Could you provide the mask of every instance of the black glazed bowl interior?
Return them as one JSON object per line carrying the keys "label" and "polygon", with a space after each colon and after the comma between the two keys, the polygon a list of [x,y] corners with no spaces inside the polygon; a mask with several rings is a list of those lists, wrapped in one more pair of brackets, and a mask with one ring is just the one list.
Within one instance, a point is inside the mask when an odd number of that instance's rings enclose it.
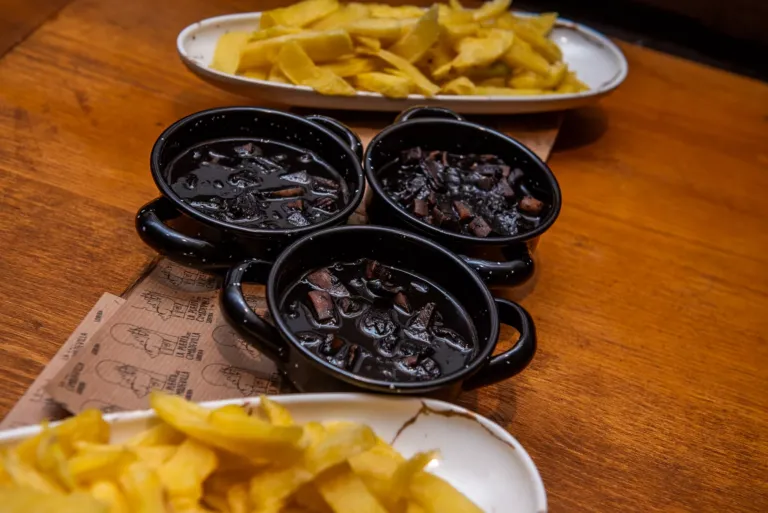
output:
{"label": "black glazed bowl interior", "polygon": [[[364,157],[364,166],[367,180],[377,196],[397,212],[399,217],[414,229],[427,233],[443,242],[463,241],[478,245],[495,245],[525,241],[536,237],[546,231],[556,220],[561,206],[561,196],[558,184],[551,170],[529,149],[511,137],[486,127],[458,119],[449,119],[434,117],[414,117],[406,121],[396,122],[379,133],[369,144]],[[493,154],[504,160],[511,168],[521,168],[534,196],[549,205],[549,209],[535,229],[508,236],[492,236],[485,238],[462,234],[440,228],[423,221],[408,211],[386,193],[380,180],[382,170],[400,156],[401,152],[418,146],[428,150],[439,150],[459,154]]]}
{"label": "black glazed bowl interior", "polygon": [[338,227],[313,235],[296,243],[278,258],[268,281],[267,292],[268,305],[281,332],[288,334],[292,345],[315,363],[355,384],[364,383],[377,389],[389,389],[392,382],[375,380],[334,367],[303,346],[289,329],[281,314],[282,300],[289,287],[306,272],[338,262],[346,262],[364,258],[374,259],[385,265],[412,271],[441,286],[461,303],[476,328],[479,346],[473,361],[461,371],[428,381],[395,383],[398,389],[432,389],[472,375],[490,355],[497,341],[499,330],[497,311],[491,294],[480,278],[465,263],[443,248],[416,235],[389,228],[366,226]]}
{"label": "black glazed bowl interior", "polygon": [[[166,129],[156,142],[152,150],[150,163],[153,179],[163,195],[171,200],[178,209],[192,218],[219,229],[244,235],[266,235],[282,233],[298,236],[339,223],[350,215],[358,206],[363,197],[364,187],[363,173],[354,149],[334,131],[311,119],[280,111],[251,107],[226,107],[199,112],[183,118]],[[242,226],[215,219],[195,209],[180,199],[168,183],[168,165],[179,155],[191,147],[204,142],[224,138],[252,138],[278,141],[311,151],[326,161],[345,181],[348,187],[349,195],[345,206],[334,215],[320,222],[302,227],[282,229],[265,229]]]}

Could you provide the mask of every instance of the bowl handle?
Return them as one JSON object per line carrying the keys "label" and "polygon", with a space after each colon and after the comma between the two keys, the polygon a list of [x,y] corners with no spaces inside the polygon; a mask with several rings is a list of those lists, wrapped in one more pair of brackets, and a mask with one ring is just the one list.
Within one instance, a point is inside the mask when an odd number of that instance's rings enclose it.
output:
{"label": "bowl handle", "polygon": [[265,283],[273,262],[257,259],[249,259],[234,265],[226,274],[220,298],[220,304],[225,317],[231,326],[243,335],[245,339],[278,365],[287,360],[288,354],[287,347],[276,328],[257,315],[247,303],[243,294],[241,285],[244,280],[254,281]]}
{"label": "bowl handle", "polygon": [[514,347],[498,355],[491,357],[489,363],[481,368],[479,372],[472,376],[463,383],[463,389],[469,390],[499,382],[515,375],[522,371],[531,361],[536,351],[536,333],[534,323],[529,313],[521,306],[514,302],[499,298],[494,298],[498,310],[500,323],[509,325],[517,329],[520,334],[519,340]]}
{"label": "bowl handle", "polygon": [[395,120],[395,123],[399,123],[418,118],[435,118],[452,119],[460,121],[465,121],[465,118],[457,113],[447,108],[439,107],[416,106],[405,110],[399,114]]}
{"label": "bowl handle", "polygon": [[488,286],[516,286],[522,284],[533,276],[535,269],[535,264],[527,247],[524,244],[519,251],[515,251],[515,255],[504,261],[492,261],[461,255],[460,256],[465,262],[477,272]]}
{"label": "bowl handle", "polygon": [[349,127],[335,119],[327,116],[319,115],[309,115],[304,118],[316,123],[328,129],[333,133],[341,138],[345,143],[355,154],[359,161],[363,160],[363,146],[360,139]]}
{"label": "bowl handle", "polygon": [[180,264],[196,268],[210,269],[230,267],[231,262],[221,262],[221,251],[216,249],[214,245],[204,240],[192,237],[177,231],[168,226],[165,222],[178,217],[182,215],[166,197],[159,197],[145,205],[138,211],[135,222],[136,229],[142,241],[161,254]]}

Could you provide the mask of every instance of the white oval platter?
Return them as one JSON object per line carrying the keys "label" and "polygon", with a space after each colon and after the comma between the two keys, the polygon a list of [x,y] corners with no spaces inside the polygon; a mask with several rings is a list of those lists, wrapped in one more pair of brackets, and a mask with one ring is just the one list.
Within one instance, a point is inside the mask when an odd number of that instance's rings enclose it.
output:
{"label": "white oval platter", "polygon": [[[347,420],[368,424],[384,440],[392,443],[397,450],[407,457],[421,451],[436,449],[441,452],[441,459],[430,464],[429,470],[445,479],[471,499],[487,513],[545,513],[547,509],[546,493],[541,478],[533,462],[519,442],[500,426],[485,418],[453,404],[430,399],[394,398],[362,394],[297,394],[277,396],[272,398],[287,408],[298,422],[337,420]],[[117,443],[152,425],[155,419],[153,411],[108,413],[105,418],[112,426],[112,442]],[[40,426],[28,426],[0,432],[0,449],[40,432]],[[213,408],[228,404],[258,404],[258,398],[201,403],[206,407]]]}
{"label": "white oval platter", "polygon": [[627,61],[619,48],[605,36],[585,26],[559,18],[550,36],[562,49],[564,61],[591,90],[578,93],[557,95],[510,96],[460,96],[440,95],[430,98],[414,94],[405,99],[389,99],[377,93],[359,92],[350,97],[320,95],[308,87],[277,83],[224,73],[207,67],[212,60],[217,41],[221,35],[230,31],[249,31],[258,29],[261,12],[226,15],[206,19],[186,27],[177,37],[177,49],[182,62],[194,73],[207,82],[222,89],[259,100],[292,106],[323,109],[386,111],[397,112],[416,105],[442,106],[465,114],[511,114],[553,111],[576,108],[593,102],[613,91],[622,83],[628,72]]}

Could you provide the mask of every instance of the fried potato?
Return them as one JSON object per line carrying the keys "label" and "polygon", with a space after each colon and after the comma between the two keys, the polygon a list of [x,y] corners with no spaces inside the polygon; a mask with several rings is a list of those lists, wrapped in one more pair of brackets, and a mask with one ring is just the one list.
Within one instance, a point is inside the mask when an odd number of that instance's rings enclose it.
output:
{"label": "fried potato", "polygon": [[186,439],[178,448],[175,454],[157,470],[157,475],[168,494],[171,502],[197,504],[203,496],[203,483],[218,465],[218,459],[214,451],[203,444],[192,439]]}
{"label": "fried potato", "polygon": [[488,86],[479,86],[475,88],[473,95],[492,96],[528,96],[532,95],[543,94],[545,90],[539,89],[516,89],[504,87]]}
{"label": "fried potato", "polygon": [[131,513],[129,505],[123,493],[120,489],[114,482],[105,480],[100,480],[95,482],[90,486],[89,491],[92,496],[107,507],[109,513]]}
{"label": "fried potato", "polygon": [[148,429],[135,435],[127,440],[125,445],[131,447],[145,447],[169,445],[177,445],[183,441],[185,437],[181,432],[173,428],[168,423],[160,422]]}
{"label": "fried potato", "polygon": [[226,502],[229,512],[234,513],[249,513],[252,509],[252,505],[250,501],[248,486],[246,483],[237,483],[227,489],[225,493]]}
{"label": "fried potato", "polygon": [[355,21],[366,18],[370,15],[370,6],[358,3],[350,3],[309,25],[309,29],[320,31],[341,28]]}
{"label": "fried potato", "polygon": [[269,74],[268,72],[267,80],[271,82],[284,83],[289,83],[288,79],[283,73],[278,65],[274,64],[270,69]]}
{"label": "fried potato", "polygon": [[265,67],[275,62],[278,54],[283,46],[290,42],[297,42],[314,62],[328,62],[353,53],[352,41],[348,32],[344,30],[332,30],[330,31],[308,31],[295,34],[288,34],[268,39],[247,43],[242,49],[238,63],[237,71],[244,71],[248,69]]}
{"label": "fried potato", "polygon": [[[516,15],[509,11],[511,0],[490,0],[476,9],[465,8],[459,0],[435,4],[429,8],[357,3],[342,4],[337,0],[306,0],[263,13],[259,29],[253,32],[234,32],[223,35],[218,42],[210,68],[254,79],[308,86],[325,95],[351,96],[356,89],[400,99],[414,93],[429,97],[439,93],[447,95],[497,94],[502,95],[541,94],[566,94],[586,90],[587,86],[576,78],[570,79],[559,47],[549,36],[557,21],[557,13],[544,13],[533,16]],[[284,55],[292,61],[285,63],[278,57],[290,43],[297,43],[303,54],[292,48]],[[478,92],[476,87],[500,89]]]}
{"label": "fried potato", "polygon": [[260,24],[260,28],[263,29],[279,25],[297,27],[302,27],[322,18],[330,14],[339,9],[339,5],[338,0],[304,0],[290,6],[276,9],[262,13]]}
{"label": "fried potato", "polygon": [[78,451],[67,463],[67,471],[76,483],[83,484],[91,483],[105,479],[116,479],[125,467],[138,459],[135,453],[125,447],[119,446],[95,444],[84,444]]}
{"label": "fried potato", "polygon": [[243,455],[257,464],[292,459],[300,453],[300,448],[296,444],[302,435],[302,429],[298,427],[287,427],[273,426],[262,420],[250,417],[242,418],[236,415],[220,412],[216,415],[201,407],[182,398],[154,392],[150,397],[150,404],[160,418],[176,429],[199,441],[237,455]]}
{"label": "fried potato", "polygon": [[32,513],[110,513],[108,506],[104,504],[89,494],[78,492],[66,496],[62,495],[50,495],[31,489],[21,487],[19,488],[0,488],[0,511],[7,512]]}
{"label": "fried potato", "polygon": [[552,40],[548,39],[534,28],[526,23],[518,22],[514,26],[514,32],[517,37],[525,41],[550,63],[555,63],[562,60],[562,52],[558,46]]}
{"label": "fried potato", "polygon": [[472,95],[476,86],[469,78],[461,76],[463,77],[458,77],[444,84],[440,91],[441,94],[464,95]]}
{"label": "fried potato", "polygon": [[210,67],[222,72],[233,74],[237,71],[240,58],[241,51],[251,38],[251,33],[245,32],[233,31],[222,35],[217,44]]}
{"label": "fried potato", "polygon": [[399,70],[404,72],[413,81],[418,92],[426,96],[433,96],[439,92],[439,86],[433,83],[417,68],[406,60],[385,50],[379,50],[375,55],[394,67]]}
{"label": "fried potato", "polygon": [[75,482],[67,466],[67,458],[56,434],[50,429],[45,429],[37,449],[37,458],[36,467],[41,471],[52,477],[60,485],[67,490],[73,490],[75,487]]}
{"label": "fried potato", "polygon": [[460,10],[454,9],[447,5],[443,4],[438,4],[439,16],[439,23],[443,26],[454,24],[457,25],[471,23],[475,22],[473,12],[466,10]]}
{"label": "fried potato", "polygon": [[440,27],[438,21],[438,11],[437,6],[433,5],[418,21],[415,26],[393,45],[388,50],[412,63],[418,61],[436,42],[440,35]]}
{"label": "fried potato", "polygon": [[332,63],[321,65],[319,67],[330,71],[343,78],[354,77],[366,73],[371,72],[377,69],[377,63],[373,58],[353,57],[351,58],[343,59]]}
{"label": "fried potato", "polygon": [[435,71],[433,75],[437,78],[444,78],[453,70],[461,74],[465,73],[473,68],[489,66],[496,61],[510,49],[514,38],[512,32],[498,29],[490,29],[482,38],[468,37],[461,40],[456,47],[458,55],[448,64]]}
{"label": "fried potato", "polygon": [[494,18],[507,11],[512,3],[512,0],[491,0],[490,2],[486,2],[479,8],[473,12],[473,19],[476,21],[481,21]]}
{"label": "fried potato", "polygon": [[151,468],[156,470],[172,457],[176,451],[176,447],[172,445],[158,445],[146,447],[142,446],[130,448],[137,458],[147,464]]}
{"label": "fried potato", "polygon": [[404,31],[407,27],[403,21],[394,19],[360,19],[346,25],[344,27],[352,36],[360,36],[378,39],[384,44],[387,43],[391,44],[396,41],[403,35]]}
{"label": "fried potato", "polygon": [[161,482],[156,473],[145,464],[140,462],[135,462],[127,467],[121,474],[118,482],[125,495],[127,501],[131,512],[138,513],[166,513],[164,491]]}
{"label": "fried potato", "polygon": [[294,494],[302,485],[311,481],[313,476],[310,472],[300,466],[296,465],[282,470],[265,471],[253,477],[249,485],[249,495],[251,503],[255,506],[256,511],[263,512],[279,511],[287,502],[290,496]]}
{"label": "fried potato", "polygon": [[313,474],[317,475],[323,471],[346,461],[350,458],[369,450],[376,444],[376,436],[368,426],[350,423],[325,426],[325,433],[307,447],[304,456],[303,466]]}
{"label": "fried potato", "polygon": [[467,23],[448,23],[443,25],[446,36],[451,43],[452,44],[460,43],[464,38],[475,36],[480,28],[479,24],[472,22]]}
{"label": "fried potato", "polygon": [[396,7],[384,4],[370,4],[370,13],[373,18],[389,18],[398,19],[419,18],[424,14],[424,10],[422,8],[414,6],[404,6]]}
{"label": "fried potato", "polygon": [[434,78],[434,72],[452,61],[456,54],[453,48],[452,42],[448,38],[447,36],[441,36],[437,43],[425,56],[426,61],[418,64],[424,69]]}
{"label": "fried potato", "polygon": [[484,513],[478,507],[449,484],[437,476],[426,472],[419,472],[409,481],[408,496],[426,513]]}
{"label": "fried potato", "polygon": [[527,89],[556,89],[563,81],[567,73],[567,66],[563,63],[558,63],[550,66],[547,75],[542,75],[529,71],[521,70],[512,75],[507,84],[510,88]]}
{"label": "fried potato", "polygon": [[[65,456],[70,457],[75,451],[76,442],[106,443],[109,438],[109,426],[103,419],[99,410],[90,409],[82,412],[75,417],[68,419],[51,429],[60,444]],[[46,429],[43,432],[22,442],[15,450],[22,460],[32,464],[35,460],[39,444],[46,435]]]}
{"label": "fried potato", "polygon": [[278,403],[273,401],[266,396],[262,395],[260,399],[261,401],[261,407],[264,411],[270,423],[277,426],[290,426],[294,424],[293,419],[289,411],[283,406]]}
{"label": "fried potato", "polygon": [[315,484],[310,482],[304,485],[297,490],[292,499],[292,502],[297,506],[311,513],[333,513],[333,511],[314,485]]}
{"label": "fried potato", "polygon": [[359,73],[355,78],[354,84],[357,88],[362,90],[380,93],[384,96],[394,98],[405,98],[410,94],[411,87],[415,85],[413,81],[406,77],[396,76],[392,74],[377,72]]}
{"label": "fried potato", "polygon": [[[0,452],[0,511],[6,513],[343,513],[476,513],[481,511],[449,484],[423,470],[437,456],[436,452],[419,453],[407,460],[366,426],[346,421],[296,423],[286,408],[264,396],[258,411],[235,404],[209,410],[176,396],[154,392],[149,399],[160,421],[122,444],[108,444],[109,429],[98,412],[87,412]],[[410,81],[407,72],[398,69],[375,72],[395,80]],[[292,41],[293,51],[302,51],[298,44]]]}
{"label": "fried potato", "polygon": [[[321,94],[350,96],[355,94],[355,90],[343,79],[329,70],[321,68],[315,65],[304,50],[297,43],[292,41],[283,46],[278,57],[278,65],[283,74],[291,80],[293,84],[310,86]],[[216,414],[211,414],[213,419]]]}
{"label": "fried potato", "polygon": [[543,13],[539,15],[528,18],[525,18],[525,23],[529,25],[541,35],[544,36],[548,36],[551,32],[556,22],[559,13],[549,12],[551,13]]}
{"label": "fried potato", "polygon": [[541,75],[547,75],[549,71],[549,63],[546,58],[535,52],[528,43],[517,37],[515,37],[510,48],[502,57],[502,61],[508,65],[511,69],[521,69],[528,70]]}
{"label": "fried potato", "polygon": [[561,83],[555,91],[557,93],[564,94],[571,93],[575,93],[588,90],[588,86],[576,78],[575,74],[572,72],[568,72],[565,77]]}
{"label": "fried potato", "polygon": [[369,37],[363,36],[353,36],[353,40],[355,43],[357,53],[358,52],[366,50],[372,50],[376,51],[381,50],[381,42],[377,39]]}
{"label": "fried potato", "polygon": [[2,456],[3,466],[13,485],[44,493],[63,493],[64,489],[52,478],[40,472],[30,464],[25,463],[16,451],[12,451]]}
{"label": "fried potato", "polygon": [[407,491],[413,478],[419,473],[432,461],[436,459],[439,455],[436,451],[428,451],[430,452],[418,453],[398,466],[392,477],[390,485],[390,498],[396,502],[399,498],[407,495]]}
{"label": "fried potato", "polygon": [[335,513],[363,512],[368,513],[388,513],[385,508],[368,489],[360,478],[345,464],[335,467],[322,475],[314,482],[318,491]]}
{"label": "fried potato", "polygon": [[268,68],[256,68],[247,70],[239,74],[245,77],[260,80],[267,80],[269,75],[270,69]]}
{"label": "fried potato", "polygon": [[260,29],[249,34],[248,42],[263,40],[290,34],[294,34],[302,32],[302,29],[297,27],[292,27],[280,25],[276,25],[265,29]]}

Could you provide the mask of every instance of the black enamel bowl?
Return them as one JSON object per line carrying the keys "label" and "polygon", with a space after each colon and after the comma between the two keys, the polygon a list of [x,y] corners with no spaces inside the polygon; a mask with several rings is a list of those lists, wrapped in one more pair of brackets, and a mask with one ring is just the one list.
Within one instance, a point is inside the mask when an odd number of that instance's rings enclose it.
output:
{"label": "black enamel bowl", "polygon": [[[529,314],[518,304],[502,299],[494,299],[483,281],[464,261],[442,246],[414,234],[397,229],[373,226],[348,226],[326,229],[304,237],[285,249],[273,266],[258,259],[250,259],[235,265],[227,274],[221,296],[221,307],[229,323],[258,349],[275,362],[280,370],[302,392],[358,391],[363,390],[386,393],[429,395],[445,398],[455,397],[461,390],[472,389],[504,380],[522,371],[532,359],[536,346],[535,327]],[[479,347],[473,360],[463,370],[430,381],[410,382],[390,382],[363,377],[334,366],[304,347],[288,327],[281,310],[282,302],[291,285],[307,272],[340,261],[353,261],[360,258],[376,259],[384,264],[412,271],[438,284],[459,300],[475,327],[478,337]],[[254,313],[244,299],[241,284],[248,281],[266,282],[267,307],[275,326],[267,323]],[[519,331],[520,339],[512,349],[492,357],[499,336],[499,323],[511,325]]]}
{"label": "black enamel bowl", "polygon": [[[444,108],[416,107],[403,112],[394,123],[375,136],[368,146],[363,161],[367,180],[374,194],[367,212],[372,223],[400,227],[423,234],[456,252],[480,274],[488,285],[518,285],[533,276],[534,262],[531,256],[540,235],[550,228],[557,218],[561,207],[561,193],[554,175],[545,163],[529,149],[518,141],[502,133],[468,121],[452,111]],[[433,150],[445,150],[455,153],[493,154],[501,158],[510,166],[520,168],[534,188],[538,198],[551,206],[539,225],[533,230],[511,236],[481,238],[449,231],[425,222],[403,208],[384,191],[380,178],[381,169],[400,156],[401,152],[417,146]]]}
{"label": "black enamel bowl", "polygon": [[[161,254],[183,265],[206,270],[225,269],[246,256],[253,256],[272,261],[280,251],[299,237],[324,228],[345,223],[358,206],[364,194],[364,179],[361,167],[362,145],[358,137],[344,125],[334,119],[317,115],[303,117],[280,111],[250,107],[227,107],[202,111],[183,118],[166,129],[157,140],[151,152],[150,168],[155,183],[162,195],[141,208],[136,216],[136,229],[142,240]],[[346,181],[349,192],[349,201],[337,214],[321,222],[304,227],[271,230],[240,226],[215,219],[193,208],[179,198],[169,185],[167,178],[168,166],[174,158],[192,146],[215,139],[249,137],[283,142],[311,151],[326,161]],[[184,230],[169,226],[167,222],[181,217],[185,221]]]}

